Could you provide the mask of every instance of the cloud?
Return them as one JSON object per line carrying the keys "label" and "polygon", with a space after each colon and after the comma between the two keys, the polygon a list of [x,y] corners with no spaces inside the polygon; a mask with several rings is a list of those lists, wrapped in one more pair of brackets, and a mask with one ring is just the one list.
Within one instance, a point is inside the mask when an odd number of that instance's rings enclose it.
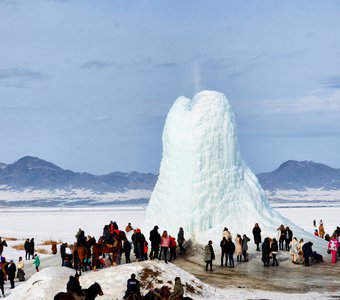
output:
{"label": "cloud", "polygon": [[313,91],[308,94],[298,98],[291,99],[281,99],[262,101],[257,101],[252,105],[252,109],[257,112],[261,114],[274,116],[277,115],[291,115],[314,114],[324,113],[331,114],[336,114],[340,113],[340,90],[328,89],[323,89],[319,90]]}
{"label": "cloud", "polygon": [[177,63],[173,62],[166,62],[162,63],[159,64],[155,66],[159,68],[164,68],[168,69],[177,67],[178,65]]}
{"label": "cloud", "polygon": [[88,61],[81,65],[80,68],[83,69],[102,69],[107,68],[114,67],[120,70],[126,69],[132,67],[144,66],[152,64],[152,60],[150,58],[146,58],[144,59],[129,63],[117,63],[112,61],[102,60],[94,60]]}
{"label": "cloud", "polygon": [[24,88],[27,81],[37,81],[46,79],[48,76],[38,71],[26,68],[8,68],[4,69],[0,69],[0,86],[5,87],[9,87]]}
{"label": "cloud", "polygon": [[114,62],[98,60],[93,60],[89,61],[80,66],[81,69],[101,69],[111,67],[115,65],[115,63]]}
{"label": "cloud", "polygon": [[335,89],[340,89],[340,75],[336,74],[338,75],[333,75],[328,77],[323,80],[324,83],[326,88]]}

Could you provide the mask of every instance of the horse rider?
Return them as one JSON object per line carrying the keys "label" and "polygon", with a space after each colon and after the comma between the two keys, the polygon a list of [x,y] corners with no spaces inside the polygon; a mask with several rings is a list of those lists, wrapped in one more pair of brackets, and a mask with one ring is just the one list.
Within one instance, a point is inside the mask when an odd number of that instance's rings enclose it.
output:
{"label": "horse rider", "polygon": [[142,299],[142,297],[140,291],[140,284],[138,280],[137,281],[136,276],[133,272],[130,279],[128,279],[127,284],[127,289],[123,298],[123,299],[127,299],[130,295],[136,295],[140,298],[138,299]]}
{"label": "horse rider", "polygon": [[80,246],[80,245],[85,246],[86,244],[86,240],[85,233],[80,227],[76,235],[75,236],[77,240],[77,245]]}

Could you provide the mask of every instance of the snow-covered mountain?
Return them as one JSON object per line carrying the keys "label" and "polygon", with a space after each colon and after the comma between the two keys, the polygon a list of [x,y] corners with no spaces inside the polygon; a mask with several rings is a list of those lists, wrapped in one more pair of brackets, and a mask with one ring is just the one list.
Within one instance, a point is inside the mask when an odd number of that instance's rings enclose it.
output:
{"label": "snow-covered mountain", "polygon": [[257,176],[264,190],[273,190],[277,189],[288,190],[292,189],[302,191],[311,188],[327,190],[335,190],[340,189],[340,169],[336,169],[323,164],[310,161],[301,161],[289,160],[280,165],[275,171],[258,174]]}
{"label": "snow-covered mountain", "polygon": [[[63,169],[52,163],[35,157],[26,156],[11,164],[0,163],[0,206],[65,206],[125,204],[146,204],[150,197],[158,176],[151,173],[143,173],[133,172],[129,173],[115,172],[104,175],[93,175],[85,172],[81,173]],[[275,171],[258,174],[258,179],[268,198],[271,203],[319,203],[331,203],[340,202],[340,169],[336,169],[323,164],[310,161],[298,161],[290,160],[283,163]]]}
{"label": "snow-covered mountain", "polygon": [[272,202],[302,202],[311,204],[320,203],[321,202],[326,204],[329,203],[333,204],[340,201],[340,169],[336,169],[323,164],[310,161],[301,161],[289,160],[280,165],[277,169],[271,172],[262,173],[257,175],[258,179],[268,198]]}
{"label": "snow-covered mountain", "polygon": [[78,205],[99,204],[103,202],[106,204],[129,201],[133,204],[143,203],[147,202],[158,176],[151,173],[142,173],[134,172],[128,173],[114,172],[104,175],[94,175],[87,173],[80,173],[63,169],[50,162],[34,157],[26,156],[11,164],[1,164],[0,171],[0,205],[32,206]]}

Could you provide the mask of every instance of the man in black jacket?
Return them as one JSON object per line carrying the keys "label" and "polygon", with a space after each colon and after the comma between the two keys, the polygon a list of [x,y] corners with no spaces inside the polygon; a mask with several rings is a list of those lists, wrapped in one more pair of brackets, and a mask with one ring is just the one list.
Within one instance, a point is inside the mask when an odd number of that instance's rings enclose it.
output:
{"label": "man in black jacket", "polygon": [[29,238],[27,238],[24,244],[25,254],[25,259],[28,260],[30,259],[30,242]]}
{"label": "man in black jacket", "polygon": [[60,253],[62,261],[61,267],[62,266],[64,266],[64,263],[66,255],[66,251],[67,243],[62,243],[60,246]]}
{"label": "man in black jacket", "polygon": [[73,293],[79,296],[84,296],[83,291],[82,293],[82,288],[79,281],[79,274],[77,273],[76,272],[75,276],[70,276],[66,288],[67,292]]}
{"label": "man in black jacket", "polygon": [[150,231],[150,235],[149,239],[151,242],[151,248],[150,255],[150,259],[158,258],[159,248],[161,240],[161,237],[159,233],[158,232],[158,227],[159,226],[155,225],[153,230]]}
{"label": "man in black jacket", "polygon": [[8,278],[10,282],[11,286],[10,289],[12,289],[16,286],[14,286],[14,282],[16,271],[16,266],[14,262],[12,261],[14,260],[10,260],[10,263],[8,267]]}
{"label": "man in black jacket", "polygon": [[285,245],[286,252],[287,251],[291,250],[289,249],[289,245],[293,238],[293,234],[289,227],[286,227]]}
{"label": "man in black jacket", "polygon": [[127,284],[127,289],[123,298],[125,299],[130,295],[136,295],[140,297],[141,298],[140,288],[140,284],[138,280],[137,281],[136,276],[133,272],[130,279],[128,279]]}

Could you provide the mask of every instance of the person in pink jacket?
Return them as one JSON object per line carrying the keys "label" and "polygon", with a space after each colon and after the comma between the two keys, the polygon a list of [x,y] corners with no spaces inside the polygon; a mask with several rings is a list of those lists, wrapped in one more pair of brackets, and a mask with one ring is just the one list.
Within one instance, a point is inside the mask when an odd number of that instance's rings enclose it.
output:
{"label": "person in pink jacket", "polygon": [[163,233],[161,237],[161,250],[159,258],[160,260],[163,252],[165,263],[167,263],[167,254],[170,243],[170,238],[167,233],[167,231],[163,231]]}
{"label": "person in pink jacket", "polygon": [[333,234],[331,238],[331,239],[328,244],[328,250],[330,250],[332,255],[332,264],[334,265],[336,263],[337,257],[337,251],[339,247],[339,243],[335,236]]}

